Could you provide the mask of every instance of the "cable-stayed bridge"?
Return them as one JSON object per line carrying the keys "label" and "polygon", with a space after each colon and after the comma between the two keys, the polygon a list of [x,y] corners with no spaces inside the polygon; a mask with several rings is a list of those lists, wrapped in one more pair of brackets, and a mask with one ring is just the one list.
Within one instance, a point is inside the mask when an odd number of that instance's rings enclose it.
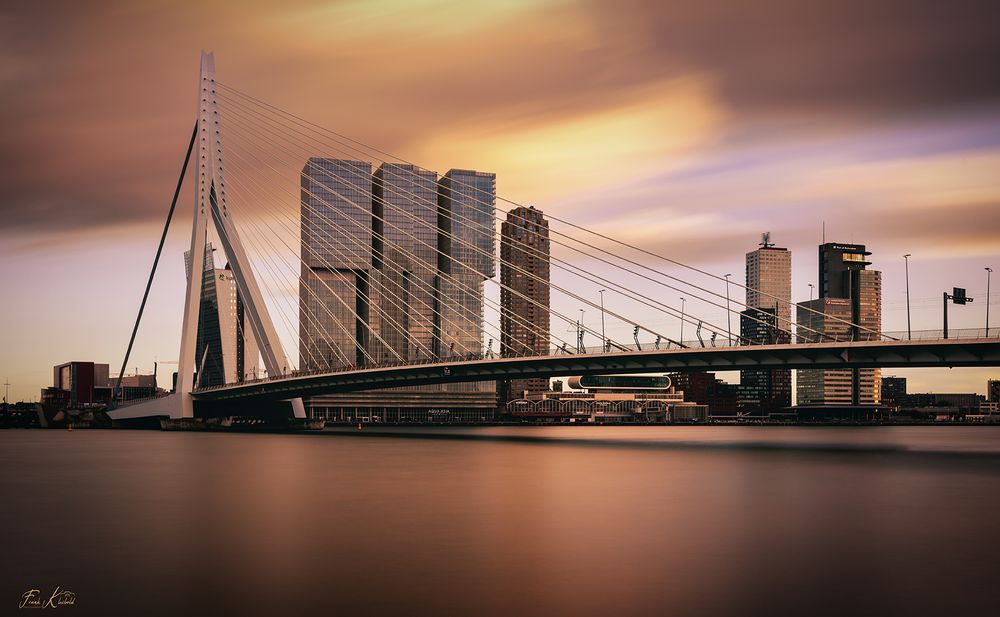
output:
{"label": "cable-stayed bridge", "polygon": [[[212,54],[203,54],[198,92],[197,120],[177,188],[180,192],[191,157],[195,200],[176,388],[169,396],[117,406],[110,414],[119,419],[152,416],[193,417],[214,406],[230,403],[304,416],[303,396],[358,390],[469,381],[537,379],[566,375],[761,368],[848,369],[1000,365],[1000,330],[941,333],[884,333],[879,318],[864,320],[800,305],[798,322],[792,323],[791,299],[775,296],[550,214],[543,226],[533,211],[496,195],[494,175],[455,168],[441,176],[288,112],[217,80]],[[516,243],[502,233],[503,224],[526,230],[528,240]],[[150,285],[177,200],[176,192],[149,280]],[[737,300],[743,290],[762,300],[755,308]],[[211,246],[220,247],[227,263],[218,268]],[[583,311],[599,314],[600,326],[587,324]]]}

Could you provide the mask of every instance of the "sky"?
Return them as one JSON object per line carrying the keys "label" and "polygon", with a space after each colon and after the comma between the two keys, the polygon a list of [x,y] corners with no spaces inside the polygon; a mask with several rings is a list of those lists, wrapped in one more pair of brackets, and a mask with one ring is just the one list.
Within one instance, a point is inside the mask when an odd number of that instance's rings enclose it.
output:
{"label": "sky", "polygon": [[[121,361],[194,116],[200,50],[214,51],[220,81],[429,169],[472,168],[496,172],[498,194],[706,270],[742,279],[744,253],[755,248],[762,231],[793,252],[793,300],[805,300],[816,277],[816,246],[822,239],[865,243],[883,277],[884,329],[906,328],[903,254],[909,252],[913,329],[939,328],[942,291],[964,286],[977,301],[952,310],[952,327],[984,327],[987,265],[1000,269],[1000,83],[996,75],[1000,7],[993,1],[844,0],[725,2],[717,0],[518,0],[487,2],[448,0],[353,0],[337,2],[85,2],[4,2],[0,18],[0,235],[0,378],[11,383],[11,400],[34,399],[51,380],[51,366],[72,359],[111,363],[113,373]],[[190,191],[185,189],[128,371],[176,360],[184,278],[181,254],[189,241]],[[888,370],[911,378],[910,391],[984,391],[989,370]],[[611,323],[609,332],[629,340],[628,325]],[[579,305],[556,299],[557,308],[576,314]],[[706,319],[725,320],[723,313],[705,306]]]}

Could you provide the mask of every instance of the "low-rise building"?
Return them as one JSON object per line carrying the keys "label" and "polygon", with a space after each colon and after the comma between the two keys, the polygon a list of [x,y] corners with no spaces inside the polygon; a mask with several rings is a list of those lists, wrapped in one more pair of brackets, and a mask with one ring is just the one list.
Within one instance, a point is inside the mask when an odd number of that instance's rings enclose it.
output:
{"label": "low-rise building", "polygon": [[668,376],[585,376],[568,378],[568,391],[550,391],[507,402],[500,410],[507,419],[531,421],[598,423],[659,423],[673,421],[703,421],[708,419],[708,407],[684,400],[684,393],[675,389]]}

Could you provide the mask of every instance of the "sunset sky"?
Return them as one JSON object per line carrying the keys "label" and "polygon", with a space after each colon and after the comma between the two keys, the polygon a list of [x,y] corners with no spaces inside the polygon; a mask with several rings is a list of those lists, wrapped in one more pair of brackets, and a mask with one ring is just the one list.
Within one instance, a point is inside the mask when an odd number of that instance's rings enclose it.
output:
{"label": "sunset sky", "polygon": [[[120,364],[194,119],[199,53],[214,50],[220,80],[289,111],[431,169],[470,168],[496,172],[498,194],[669,256],[742,281],[744,253],[755,248],[763,231],[794,252],[793,300],[808,300],[824,221],[828,240],[866,244],[883,276],[884,330],[906,329],[902,255],[909,252],[914,329],[940,328],[941,292],[960,285],[977,301],[951,312],[953,327],[984,327],[987,265],[1000,270],[1000,35],[1000,6],[995,1],[835,0],[812,1],[542,0],[356,0],[337,2],[85,2],[7,2],[0,10],[0,195],[0,379],[11,381],[11,400],[33,400],[51,381],[51,366],[72,359]],[[129,370],[150,371],[154,361],[176,360],[183,300],[183,253],[189,240],[191,192],[186,186]],[[885,371],[910,377],[910,391],[984,392],[986,378],[1000,371],[928,370]],[[1000,328],[1000,303],[995,303],[990,323]]]}

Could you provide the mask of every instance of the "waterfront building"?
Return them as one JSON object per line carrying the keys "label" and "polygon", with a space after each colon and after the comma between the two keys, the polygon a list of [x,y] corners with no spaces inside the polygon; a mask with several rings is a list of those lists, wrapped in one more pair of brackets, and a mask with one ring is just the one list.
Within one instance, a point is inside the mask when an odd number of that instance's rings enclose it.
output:
{"label": "waterfront building", "polygon": [[889,376],[881,378],[881,389],[882,403],[888,406],[899,406],[907,394],[907,379],[903,377]]}
{"label": "waterfront building", "polygon": [[[801,343],[820,342],[824,340],[878,340],[877,332],[881,330],[881,272],[867,269],[871,263],[864,245],[836,243],[827,243],[819,246],[819,267],[820,299],[798,303],[797,322],[799,326],[797,340]],[[809,369],[797,371],[797,404],[876,405],[881,402],[881,369],[852,369],[822,370]]]}
{"label": "waterfront building", "polygon": [[[380,336],[391,349],[408,360],[430,357],[434,346],[434,287],[438,264],[437,244],[438,240],[437,174],[411,165],[384,163],[375,171],[372,182],[372,288],[379,290],[380,303],[377,311],[381,322]],[[377,349],[376,341],[372,341],[377,356],[387,357],[396,355]]]}
{"label": "waterfront building", "polygon": [[[500,305],[500,356],[545,355],[549,352],[550,312],[550,246],[548,222],[541,211],[534,208],[517,207],[510,211],[501,226]],[[510,400],[549,391],[548,379],[536,378],[501,381],[497,382],[499,402],[503,404]]]}
{"label": "waterfront building", "polygon": [[302,267],[299,288],[300,320],[299,325],[299,360],[301,370],[311,370],[353,363],[364,364],[369,335],[369,277],[372,260],[372,201],[368,193],[372,183],[372,170],[369,162],[311,157],[304,165],[301,176],[301,203],[300,222]]}
{"label": "waterfront building", "polygon": [[985,401],[983,396],[975,393],[914,393],[900,396],[898,400],[900,408],[907,409],[947,409],[953,412],[964,413],[977,413],[981,403]]}
{"label": "waterfront building", "polygon": [[987,382],[987,400],[991,402],[1000,402],[1000,379],[989,379]]}
{"label": "waterfront building", "polygon": [[[798,303],[797,317],[798,329],[797,339],[799,343],[821,342],[826,337],[845,339],[850,333],[851,307],[850,301],[840,298],[820,298]],[[809,369],[797,371],[797,382],[796,397],[798,405],[849,405],[853,403],[852,390],[852,371],[848,369]]]}
{"label": "waterfront building", "polygon": [[68,405],[91,404],[97,402],[95,395],[95,388],[107,388],[109,379],[109,365],[83,361],[73,361],[53,366],[53,393],[47,389],[42,389],[42,400],[62,399]]}
{"label": "waterfront building", "polygon": [[[439,181],[436,173],[412,165],[384,163],[372,173],[369,163],[311,157],[302,172],[302,235],[303,275],[300,284],[300,365],[305,370],[353,362],[361,365],[369,354],[375,361],[418,360],[438,356],[478,354],[482,353],[483,289],[485,279],[494,276],[493,205],[495,175],[454,169]],[[334,422],[491,422],[496,410],[495,382],[464,382],[317,396],[304,400],[308,415]]]}
{"label": "waterfront building", "polygon": [[[761,344],[777,344],[791,342],[791,252],[785,248],[778,247],[771,243],[769,234],[765,233],[759,248],[746,254],[746,309],[740,313],[740,335],[744,341]],[[746,369],[740,371],[739,406],[750,413],[764,415],[775,412],[791,405],[791,369],[772,369],[760,370]]]}
{"label": "waterfront building", "polygon": [[685,372],[673,373],[668,375],[676,389],[682,392],[686,400],[706,406],[711,416],[736,416],[738,412],[738,401],[739,385],[731,384],[717,378],[713,372]]}
{"label": "waterfront building", "polygon": [[[762,370],[742,369],[740,373],[740,383],[737,390],[739,407],[744,411],[753,415],[765,415],[779,411],[791,405],[791,369],[768,369]],[[775,314],[776,310],[772,308],[752,308],[742,311],[740,315],[740,335],[744,340],[762,344],[789,343],[789,336],[787,331],[777,326]]]}
{"label": "waterfront building", "polygon": [[435,342],[437,355],[446,357],[482,354],[483,349],[484,281],[496,274],[495,251],[495,174],[470,170],[452,169],[439,179],[438,208],[438,223],[439,275],[437,279],[438,307]]}
{"label": "waterfront building", "polygon": [[[881,401],[881,369],[805,369],[797,371],[797,405],[878,405]],[[799,327],[797,339],[799,343],[811,343],[837,339],[844,340],[851,337],[852,305],[851,300],[843,298],[819,298],[814,300],[798,303],[797,320]]]}
{"label": "waterfront building", "polygon": [[658,423],[672,421],[705,421],[708,417],[709,407],[685,400],[685,394],[674,387],[669,376],[584,376],[568,378],[569,390],[530,393],[527,397],[507,401],[501,408],[507,418],[525,421],[564,423]]}

